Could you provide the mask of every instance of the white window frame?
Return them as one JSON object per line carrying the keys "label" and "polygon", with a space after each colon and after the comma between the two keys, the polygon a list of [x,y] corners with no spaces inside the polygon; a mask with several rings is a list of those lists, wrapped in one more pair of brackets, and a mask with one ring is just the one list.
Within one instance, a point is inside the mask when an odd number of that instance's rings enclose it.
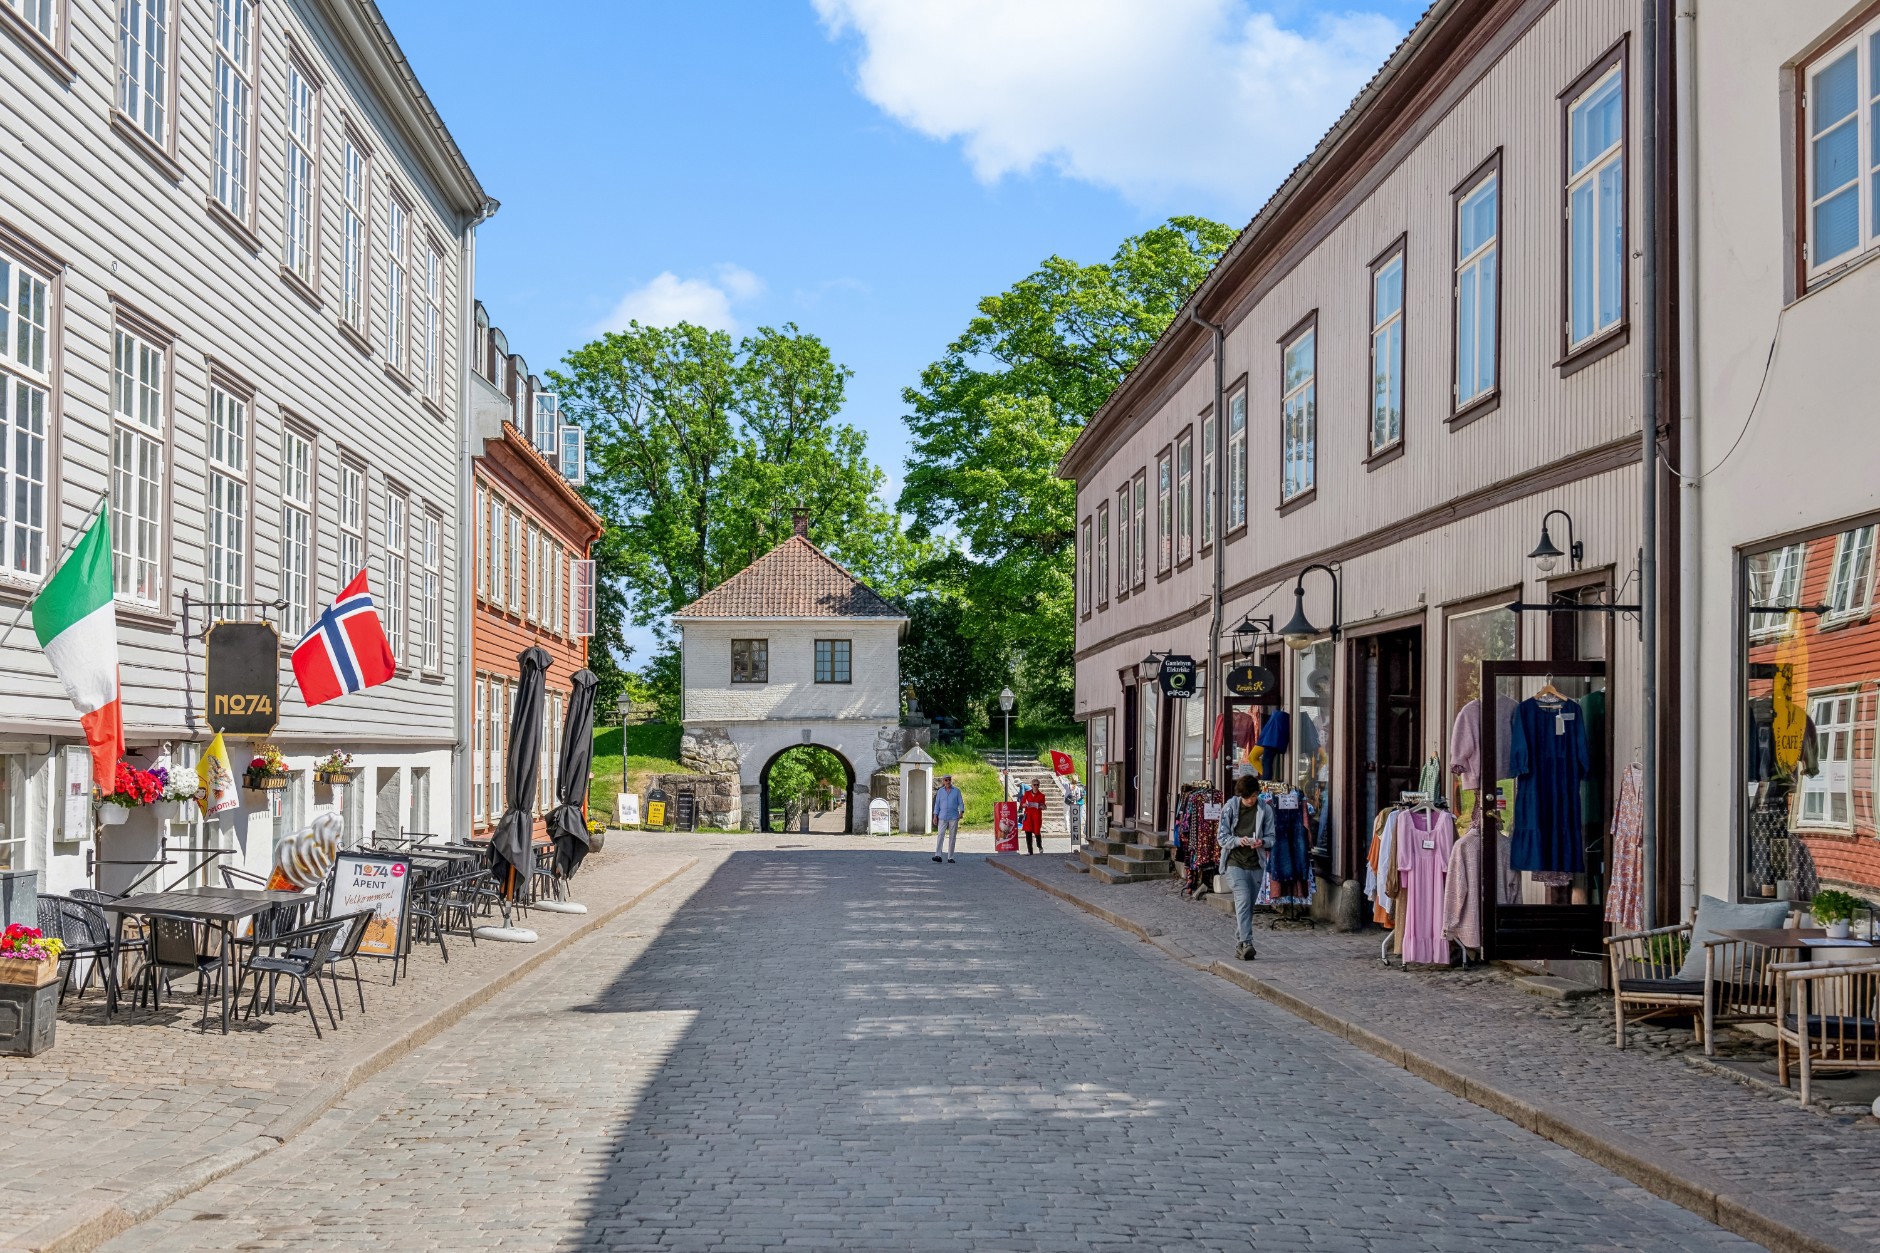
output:
{"label": "white window frame", "polygon": [[501,496],[491,492],[490,585],[489,602],[500,609],[507,606],[506,588],[508,575],[507,544],[507,503]]}
{"label": "white window frame", "polygon": [[487,810],[488,765],[487,752],[487,727],[489,683],[485,676],[479,674],[474,677],[471,758],[472,782],[472,825],[480,825],[484,822]]}
{"label": "white window frame", "polygon": [[571,591],[571,634],[577,638],[587,638],[593,636],[596,598],[596,563],[591,559],[572,560],[570,567]]}
{"label": "white window frame", "polygon": [[[58,357],[54,340],[54,311],[57,288],[52,277],[0,249],[0,577],[36,585],[44,579],[49,564],[48,535],[56,537],[57,490],[51,485],[53,403],[52,368]],[[17,507],[26,502],[25,516]]]}
{"label": "white window frame", "polygon": [[526,554],[523,548],[523,517],[512,504],[508,512],[508,528],[506,564],[506,595],[504,603],[508,611],[521,615],[524,608],[523,570]]}
{"label": "white window frame", "polygon": [[[1455,195],[1453,232],[1456,254],[1453,289],[1455,341],[1452,363],[1454,410],[1458,412],[1498,394],[1500,377],[1501,268],[1499,261],[1502,202],[1500,190],[1500,159],[1497,153]],[[1488,196],[1493,198],[1494,230],[1465,251],[1465,226],[1471,209],[1480,209]],[[1485,380],[1479,364],[1482,353],[1487,352],[1490,363]],[[1465,378],[1465,345],[1472,372]]]}
{"label": "white window frame", "polygon": [[1133,524],[1132,553],[1134,565],[1133,574],[1133,586],[1138,589],[1145,587],[1147,580],[1147,492],[1146,471],[1138,471],[1133,480]]}
{"label": "white window frame", "polygon": [[559,470],[563,478],[572,485],[578,487],[586,485],[586,464],[585,429],[577,425],[567,423],[559,429]]}
{"label": "white window frame", "polygon": [[[1799,606],[1806,559],[1807,544],[1798,543],[1750,555],[1745,562],[1750,607]],[[1789,615],[1751,613],[1748,630],[1751,639],[1777,638],[1785,633]]]}
{"label": "white window frame", "polygon": [[542,617],[543,601],[542,564],[541,560],[542,534],[537,524],[531,521],[527,530],[527,542],[526,605],[525,616],[531,622],[539,625]]}
{"label": "white window frame", "polygon": [[368,311],[368,282],[370,255],[370,207],[371,161],[369,151],[350,134],[346,134],[342,153],[341,320],[355,330],[364,332]]}
{"label": "white window frame", "polygon": [[387,364],[400,373],[409,372],[408,340],[410,216],[408,208],[397,193],[388,196],[387,225],[386,348]]}
{"label": "white window frame", "polygon": [[283,266],[311,290],[316,285],[319,238],[318,82],[291,57],[287,69],[285,160],[283,191]]}
{"label": "white window frame", "polygon": [[1119,601],[1129,593],[1132,563],[1131,528],[1133,490],[1131,481],[1126,480],[1117,492],[1116,508],[1117,526],[1117,558],[1114,596]]}
{"label": "white window frame", "polygon": [[1368,446],[1372,456],[1401,445],[1403,436],[1405,337],[1405,242],[1400,240],[1371,270],[1371,392]]}
{"label": "white window frame", "polygon": [[402,664],[408,653],[408,642],[404,636],[409,626],[407,611],[409,592],[409,548],[411,541],[411,505],[408,497],[396,489],[386,491],[385,546],[384,570],[387,602],[382,621],[396,661]]}
{"label": "white window frame", "polygon": [[171,130],[170,93],[173,53],[174,0],[117,0],[117,108],[144,137],[167,150]]}
{"label": "white window frame", "polygon": [[56,51],[58,50],[62,25],[60,9],[65,0],[0,0],[0,5],[16,11],[21,21]]}
{"label": "white window frame", "polygon": [[[1874,59],[1879,52],[1880,16],[1876,16],[1859,30],[1809,60],[1800,70],[1805,129],[1802,137],[1803,219],[1800,225],[1806,277],[1812,279],[1838,269],[1880,246],[1880,188],[1875,181],[1880,175],[1880,137],[1875,134],[1875,108],[1880,105],[1880,77]],[[1856,243],[1829,256],[1820,255],[1818,221],[1822,208],[1851,194],[1857,220]],[[1823,116],[1824,100],[1819,83],[1824,71],[1835,68],[1850,56],[1854,58],[1854,96],[1851,113]],[[1824,188],[1817,181],[1832,176],[1822,172],[1820,158],[1826,142],[1851,127],[1856,154],[1845,179]]]}
{"label": "white window frame", "polygon": [[214,383],[210,395],[204,577],[206,598],[212,605],[232,605],[248,599],[249,509],[249,453],[251,433],[248,399]]}
{"label": "white window frame", "polygon": [[441,671],[442,661],[441,638],[441,516],[427,509],[423,514],[420,541],[420,627],[422,646],[422,667],[426,672],[435,673]]}
{"label": "white window frame", "polygon": [[1215,438],[1215,416],[1210,412],[1202,421],[1200,441],[1201,478],[1202,484],[1199,527],[1201,549],[1211,548],[1214,538],[1214,528],[1218,485],[1216,475]]}
{"label": "white window frame", "polygon": [[1227,403],[1228,419],[1228,509],[1227,528],[1230,534],[1245,525],[1248,517],[1247,402],[1247,389],[1243,386],[1230,396]]}
{"label": "white window frame", "polygon": [[1079,525],[1079,574],[1077,588],[1077,608],[1080,616],[1087,616],[1093,611],[1094,599],[1094,524],[1091,517],[1085,517]]}
{"label": "white window frame", "polygon": [[476,486],[474,500],[475,515],[473,560],[476,594],[479,599],[487,601],[490,582],[490,572],[488,546],[490,523],[490,494],[487,487],[480,482]]}
{"label": "white window frame", "polygon": [[311,437],[291,427],[282,428],[281,487],[280,598],[288,603],[282,619],[287,635],[297,639],[305,634],[312,619],[311,607],[314,594],[313,556],[314,552],[314,490],[316,473],[313,442]]}
{"label": "white window frame", "polygon": [[[1625,324],[1627,289],[1627,246],[1626,129],[1628,118],[1624,59],[1620,56],[1591,84],[1566,102],[1567,168],[1565,223],[1566,284],[1565,334],[1567,350],[1574,351],[1595,341]],[[1619,119],[1616,137],[1597,153],[1576,154],[1579,130],[1595,98],[1616,86]],[[1616,171],[1616,210],[1603,199],[1605,176]],[[1593,250],[1585,265],[1590,291],[1582,290],[1581,248]],[[1579,304],[1583,295],[1591,318],[1584,326],[1577,325]],[[1614,283],[1618,289],[1607,318],[1599,311],[1611,294],[1607,288]]]}
{"label": "white window frame", "polygon": [[1165,448],[1156,458],[1157,485],[1156,490],[1157,529],[1156,568],[1158,575],[1169,572],[1173,565],[1174,538],[1173,534],[1174,514],[1173,448]]}
{"label": "white window frame", "polygon": [[168,347],[121,325],[115,327],[112,398],[112,495],[113,587],[117,599],[149,609],[160,609],[163,603],[166,461],[168,453]]}
{"label": "white window frame", "polygon": [[216,0],[214,69],[213,196],[223,209],[245,225],[251,222],[255,89],[256,7],[252,0]]}
{"label": "white window frame", "polygon": [[1175,480],[1175,558],[1178,565],[1192,560],[1194,553],[1194,508],[1195,502],[1194,451],[1192,434],[1183,434],[1177,441],[1174,466]]}
{"label": "white window frame", "polygon": [[418,337],[418,345],[414,353],[414,362],[419,374],[417,382],[421,395],[437,404],[442,404],[442,257],[426,236],[416,311],[417,324],[414,329]]}
{"label": "white window frame", "polygon": [[558,457],[558,443],[560,427],[559,398],[558,393],[538,391],[534,395],[534,410],[532,416],[531,439],[536,448],[546,457]]}
{"label": "white window frame", "polygon": [[[1802,773],[1796,825],[1800,828],[1853,831],[1855,818],[1854,757],[1860,728],[1859,715],[1863,695],[1857,690],[1843,690],[1809,695],[1809,714],[1816,738],[1818,768],[1813,775]],[[1840,817],[1834,815],[1834,803],[1838,800],[1844,808]]]}
{"label": "white window frame", "polygon": [[1096,572],[1094,580],[1099,611],[1107,607],[1111,599],[1111,506],[1107,498],[1098,503],[1096,514]]}
{"label": "white window frame", "polygon": [[1316,315],[1282,344],[1281,395],[1281,503],[1286,504],[1316,489]]}
{"label": "white window frame", "polygon": [[338,562],[339,584],[343,588],[357,573],[367,568],[368,550],[366,536],[368,476],[364,467],[342,455],[339,461],[338,478]]}
{"label": "white window frame", "polygon": [[1873,596],[1876,525],[1870,524],[1841,532],[1837,537],[1834,562],[1830,569],[1826,600],[1829,609],[1822,619],[1824,625],[1866,617],[1871,605]]}

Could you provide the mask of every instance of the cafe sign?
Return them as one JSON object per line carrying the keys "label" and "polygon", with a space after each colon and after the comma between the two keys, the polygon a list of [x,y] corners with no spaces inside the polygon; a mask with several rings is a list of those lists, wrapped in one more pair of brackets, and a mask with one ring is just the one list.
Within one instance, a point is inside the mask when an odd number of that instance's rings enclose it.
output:
{"label": "cafe sign", "polygon": [[1262,704],[1277,703],[1278,681],[1273,671],[1250,662],[1243,662],[1230,667],[1225,673],[1225,688],[1230,697]]}
{"label": "cafe sign", "polygon": [[278,722],[279,690],[279,637],[274,626],[266,622],[218,622],[208,630],[205,640],[205,713],[208,726],[214,731],[237,736],[264,736],[272,733]]}
{"label": "cafe sign", "polygon": [[1172,698],[1183,699],[1191,698],[1195,691],[1196,663],[1192,656],[1171,654],[1163,659],[1159,672],[1159,682],[1164,695]]}

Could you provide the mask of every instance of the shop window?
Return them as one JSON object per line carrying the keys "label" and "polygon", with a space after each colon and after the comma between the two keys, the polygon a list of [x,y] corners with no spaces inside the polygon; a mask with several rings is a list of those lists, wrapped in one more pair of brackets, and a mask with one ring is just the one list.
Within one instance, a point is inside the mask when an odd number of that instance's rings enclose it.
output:
{"label": "shop window", "polygon": [[0,871],[33,868],[32,833],[43,825],[46,811],[45,778],[51,772],[43,767],[35,770],[36,759],[20,754],[2,754],[0,758]]}
{"label": "shop window", "polygon": [[1751,613],[1748,628],[1751,639],[1773,638],[1780,635],[1786,627],[1786,612],[1799,605],[1806,548],[1799,543],[1752,556],[1747,559],[1748,601],[1751,610],[1780,610],[1785,612]]}
{"label": "shop window", "polygon": [[1313,832],[1317,848],[1329,847],[1331,824],[1331,785],[1334,737],[1334,668],[1337,645],[1333,640],[1322,640],[1302,651],[1293,653],[1293,677],[1291,689],[1294,699],[1290,775],[1286,780],[1302,790],[1306,800],[1317,812]]}
{"label": "shop window", "polygon": [[1850,693],[1810,699],[1809,713],[1815,747],[1815,771],[1811,774],[1805,773],[1801,781],[1800,824],[1812,828],[1851,829],[1853,810],[1852,772],[1851,768],[1858,696]]}
{"label": "shop window", "polygon": [[1840,620],[1865,615],[1871,600],[1873,553],[1875,527],[1870,525],[1845,531],[1838,538],[1827,600],[1829,619]]}
{"label": "shop window", "polygon": [[1156,791],[1157,779],[1158,716],[1163,699],[1158,685],[1152,681],[1141,685],[1139,697],[1138,738],[1138,763],[1136,812],[1139,822],[1153,827],[1158,808]]}
{"label": "shop window", "polygon": [[[1519,616],[1504,604],[1452,612],[1446,620],[1445,697],[1444,725],[1447,730],[1447,770],[1452,789],[1452,803],[1464,828],[1473,809],[1483,773],[1480,760],[1481,668],[1482,662],[1519,660]],[[1495,781],[1507,777],[1507,734],[1496,735]],[[1505,727],[1514,710],[1510,701],[1504,709],[1497,700],[1498,731]]]}
{"label": "shop window", "polygon": [[731,682],[736,683],[768,683],[768,639],[732,639],[731,644]]}
{"label": "shop window", "polygon": [[1193,697],[1176,703],[1180,714],[1181,736],[1177,787],[1205,786],[1208,781],[1206,672],[1204,667],[1198,667],[1195,674],[1195,688]]}

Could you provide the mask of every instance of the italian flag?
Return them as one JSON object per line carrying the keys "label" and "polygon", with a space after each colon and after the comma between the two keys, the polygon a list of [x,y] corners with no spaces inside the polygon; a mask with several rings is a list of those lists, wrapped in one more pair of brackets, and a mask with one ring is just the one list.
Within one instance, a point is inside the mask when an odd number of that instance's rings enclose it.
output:
{"label": "italian flag", "polygon": [[53,670],[77,708],[92,756],[94,783],[107,794],[114,788],[116,766],[125,751],[112,588],[112,550],[109,508],[104,509],[30,606],[35,633]]}

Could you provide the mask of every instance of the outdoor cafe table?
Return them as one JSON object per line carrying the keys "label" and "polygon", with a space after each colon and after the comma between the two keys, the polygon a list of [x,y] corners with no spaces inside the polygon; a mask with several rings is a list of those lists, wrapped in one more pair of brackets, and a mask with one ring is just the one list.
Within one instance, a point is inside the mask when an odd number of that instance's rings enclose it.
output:
{"label": "outdoor cafe table", "polygon": [[1716,933],[1721,939],[1732,940],[1770,950],[1796,950],[1809,955],[1820,949],[1855,948],[1875,948],[1872,941],[1854,938],[1830,939],[1825,928],[1764,928],[1758,929],[1723,930]]}
{"label": "outdoor cafe table", "polygon": [[309,892],[209,887],[205,886],[142,894],[99,903],[98,908],[118,915],[118,939],[121,935],[124,916],[144,916],[162,914],[192,918],[216,929],[222,938],[221,952],[225,963],[220,982],[221,1027],[227,1034],[232,986],[237,977],[236,963],[238,955],[234,939],[235,925],[282,903],[311,901]]}

